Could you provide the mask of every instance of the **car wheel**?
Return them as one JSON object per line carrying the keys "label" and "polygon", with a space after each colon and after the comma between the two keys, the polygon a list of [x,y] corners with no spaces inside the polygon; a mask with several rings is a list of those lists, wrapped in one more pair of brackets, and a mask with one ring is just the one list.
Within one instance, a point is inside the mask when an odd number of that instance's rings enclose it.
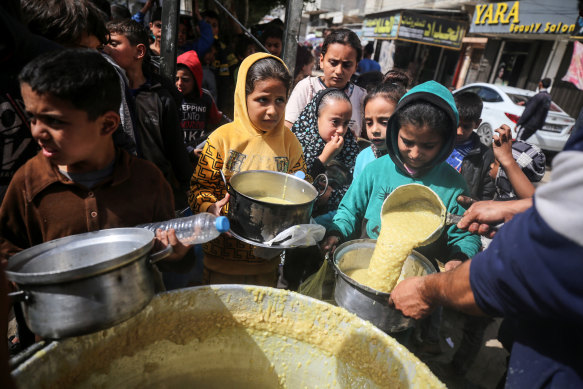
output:
{"label": "car wheel", "polygon": [[493,131],[491,125],[487,123],[483,123],[476,131],[480,139],[481,143],[482,143],[487,146],[491,146],[493,137]]}

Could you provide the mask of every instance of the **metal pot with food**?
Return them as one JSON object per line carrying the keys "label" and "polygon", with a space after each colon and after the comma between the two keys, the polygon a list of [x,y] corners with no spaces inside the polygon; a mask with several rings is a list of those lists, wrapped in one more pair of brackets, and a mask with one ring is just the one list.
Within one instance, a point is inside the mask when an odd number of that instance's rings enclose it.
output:
{"label": "metal pot with food", "polygon": [[137,313],[150,302],[155,293],[155,273],[152,264],[168,256],[172,251],[171,246],[153,255],[154,233],[141,228],[116,228],[74,235],[50,241],[19,252],[9,259],[6,271],[7,278],[17,284],[20,291],[11,294],[12,299],[21,303],[27,324],[34,333],[44,338],[60,338],[85,334],[112,326],[125,320]]}
{"label": "metal pot with food", "polygon": [[292,226],[303,224],[309,224],[314,204],[320,193],[308,182],[296,176],[284,173],[271,171],[254,170],[237,173],[231,177],[228,183],[224,182],[230,195],[228,216],[231,224],[231,231],[237,236],[253,242],[262,243],[273,239],[281,232]]}

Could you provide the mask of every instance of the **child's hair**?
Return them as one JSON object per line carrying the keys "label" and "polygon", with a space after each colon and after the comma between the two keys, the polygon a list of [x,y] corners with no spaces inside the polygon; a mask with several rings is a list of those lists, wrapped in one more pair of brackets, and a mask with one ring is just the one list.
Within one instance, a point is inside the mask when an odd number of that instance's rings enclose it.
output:
{"label": "child's hair", "polygon": [[416,127],[424,127],[426,126],[437,132],[442,138],[447,139],[453,125],[450,118],[443,110],[432,104],[427,102],[412,102],[397,112],[397,118],[398,128],[401,128],[406,122]]}
{"label": "child's hair", "polygon": [[394,69],[387,72],[384,77],[383,83],[391,85],[391,84],[401,86],[406,89],[408,88],[410,81],[409,77],[404,72]]}
{"label": "child's hair", "polygon": [[373,42],[369,42],[364,48],[364,54],[370,56],[374,53],[374,44]]}
{"label": "child's hair", "polygon": [[113,20],[128,19],[132,17],[132,15],[128,8],[126,6],[119,4],[112,4],[111,7],[111,11],[112,15],[111,20]]}
{"label": "child's hair", "polygon": [[247,95],[251,94],[255,88],[255,84],[259,81],[270,79],[276,79],[281,81],[284,85],[286,89],[286,94],[289,94],[289,90],[291,86],[292,78],[286,66],[279,60],[274,58],[269,57],[267,58],[263,58],[257,61],[252,65],[250,67],[247,73],[245,87],[246,96]]}
{"label": "child's hair", "polygon": [[344,92],[338,89],[333,89],[333,90],[325,94],[321,99],[317,108],[317,116],[319,117],[323,109],[329,104],[333,101],[337,101],[340,100],[348,102],[351,106],[350,100]]}
{"label": "child's hair", "polygon": [[247,49],[250,45],[256,45],[255,41],[249,37],[245,35],[239,35],[239,36],[235,38],[235,48],[234,46],[235,55],[239,58],[245,58],[245,54]]}
{"label": "child's hair", "polygon": [[341,28],[339,29],[334,29],[325,39],[322,46],[321,51],[322,56],[326,56],[325,55],[330,44],[338,43],[351,46],[356,52],[356,61],[358,62],[362,57],[362,46],[358,37],[353,31],[345,28]]}
{"label": "child's hair", "polygon": [[132,46],[136,46],[141,43],[147,47],[149,46],[149,37],[147,31],[143,25],[131,19],[122,19],[108,22],[106,26],[111,34],[117,34],[125,36],[128,40]]}
{"label": "child's hair", "polygon": [[102,44],[106,44],[109,39],[109,35],[105,26],[105,14],[88,0],[21,0],[21,14],[23,22],[31,32],[66,46],[76,46],[85,34],[96,36]]}
{"label": "child's hair", "polygon": [[206,18],[215,19],[219,21],[220,20],[219,17],[218,13],[212,10],[207,10],[203,12],[201,16],[204,18]]}
{"label": "child's hair", "polygon": [[396,105],[406,92],[406,91],[401,85],[383,84],[379,85],[369,93],[368,93],[363,101],[363,109],[366,107],[367,103],[373,99],[378,97],[382,97],[392,102]]}
{"label": "child's hair", "polygon": [[476,122],[480,121],[483,104],[482,100],[476,93],[472,92],[463,92],[458,94],[454,95],[455,102],[459,115],[460,120]]}
{"label": "child's hair", "polygon": [[376,87],[382,83],[383,75],[380,71],[371,71],[360,74],[354,82],[354,84],[363,88],[368,92],[371,92]]}
{"label": "child's hair", "polygon": [[265,28],[265,29],[261,35],[261,43],[265,43],[268,38],[275,38],[280,40],[283,41],[283,30],[279,27],[275,25],[270,25]]}
{"label": "child's hair", "polygon": [[154,22],[163,20],[162,19],[162,9],[163,8],[159,7],[152,13],[152,16],[150,22],[154,23]]}
{"label": "child's hair", "polygon": [[550,87],[551,83],[551,79],[549,78],[545,78],[541,80],[541,81],[543,88],[547,88]]}
{"label": "child's hair", "polygon": [[100,53],[91,49],[66,49],[58,52],[48,52],[37,57],[26,65],[22,70],[19,76],[20,82],[28,84],[34,92],[40,95],[50,95],[70,103],[77,109],[87,112],[88,119],[92,121],[109,111],[118,111],[121,103],[120,79],[116,71]]}
{"label": "child's hair", "polygon": [[304,46],[298,45],[297,49],[295,71],[294,77],[298,75],[302,68],[310,63],[315,62],[314,57],[311,52],[308,48]]}

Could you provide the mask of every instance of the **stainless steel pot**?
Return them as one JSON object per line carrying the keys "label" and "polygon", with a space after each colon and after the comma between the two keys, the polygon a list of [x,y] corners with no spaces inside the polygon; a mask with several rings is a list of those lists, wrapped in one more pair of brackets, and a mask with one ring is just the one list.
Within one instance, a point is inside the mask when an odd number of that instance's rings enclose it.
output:
{"label": "stainless steel pot", "polygon": [[172,250],[171,246],[158,253],[150,255],[154,242],[154,233],[140,228],[117,228],[75,235],[47,242],[22,251],[9,259],[6,273],[8,279],[18,284],[20,291],[12,294],[12,298],[21,302],[27,324],[34,333],[44,338],[60,338],[85,334],[117,324],[136,314],[153,298],[155,290],[154,275],[151,264],[169,255]]}
{"label": "stainless steel pot", "polygon": [[[359,283],[347,276],[344,272],[355,269],[367,268],[376,244],[376,240],[366,239],[360,239],[347,242],[337,247],[335,251],[332,263],[336,276],[334,297],[337,304],[360,317],[369,321],[380,329],[388,333],[394,333],[406,330],[414,325],[415,321],[405,316],[399,311],[388,305],[389,293],[382,293]],[[434,273],[435,269],[429,260],[414,250],[404,264],[399,281],[404,278]],[[350,251],[352,255],[347,256]]]}
{"label": "stainless steel pot", "polygon": [[[270,240],[286,229],[295,225],[309,223],[314,203],[319,195],[318,191],[309,183],[293,175],[278,172],[254,170],[237,173],[230,178],[229,183],[225,182],[230,197],[229,204],[229,218],[231,225],[231,230],[236,234],[244,238],[260,243]],[[284,198],[294,204],[278,204],[261,201],[256,198],[267,197]]]}

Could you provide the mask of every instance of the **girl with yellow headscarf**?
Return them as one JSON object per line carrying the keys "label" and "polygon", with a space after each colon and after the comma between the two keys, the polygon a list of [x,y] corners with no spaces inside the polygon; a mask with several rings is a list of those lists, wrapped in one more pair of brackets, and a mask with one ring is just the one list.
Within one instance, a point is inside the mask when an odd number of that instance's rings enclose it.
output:
{"label": "girl with yellow headscarf", "polygon": [[[284,63],[277,57],[264,53],[256,53],[246,58],[240,65],[235,92],[234,121],[219,128],[209,136],[191,181],[191,191],[189,197],[190,208],[196,213],[208,212],[218,215],[226,215],[228,211],[228,197],[220,173],[221,169],[227,180],[235,173],[250,170],[267,170],[291,173],[301,170],[305,173],[306,169],[301,145],[293,133],[284,126],[285,107],[291,83],[291,76]],[[216,239],[204,245],[204,271],[203,282],[207,284],[234,283],[276,286],[279,255],[269,259],[258,258],[253,253],[254,246],[247,244],[228,236],[222,235]]]}

